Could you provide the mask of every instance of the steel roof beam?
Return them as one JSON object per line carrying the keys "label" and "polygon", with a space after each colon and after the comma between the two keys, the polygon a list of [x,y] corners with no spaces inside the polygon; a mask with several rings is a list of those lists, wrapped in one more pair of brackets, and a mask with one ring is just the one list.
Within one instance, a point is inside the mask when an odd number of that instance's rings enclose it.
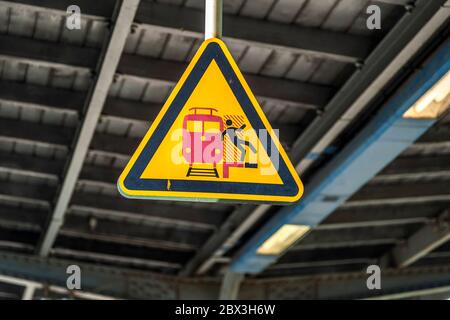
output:
{"label": "steel roof beam", "polygon": [[114,298],[108,296],[95,294],[88,292],[82,291],[74,292],[66,288],[50,285],[49,286],[45,284],[28,280],[15,277],[6,276],[0,275],[0,282],[5,283],[16,285],[24,288],[23,293],[18,299],[27,300],[33,300],[45,299],[50,296],[54,298],[61,298],[84,299],[91,300],[114,300]]}
{"label": "steel roof beam", "polygon": [[138,258],[114,254],[108,254],[100,252],[86,251],[77,250],[61,248],[52,248],[52,256],[56,258],[70,259],[78,264],[81,262],[89,262],[104,265],[102,266],[125,267],[131,267],[135,269],[138,268],[160,273],[166,273],[168,272],[173,273],[181,267],[181,263],[172,262],[168,262],[161,260],[152,259],[151,257],[147,258]]}
{"label": "steel roof beam", "polygon": [[378,2],[390,4],[397,5],[405,5],[411,2],[410,0],[375,0]]}
{"label": "steel roof beam", "polygon": [[[422,214],[428,217],[439,207],[445,207],[450,201],[450,194],[447,189],[448,181],[442,181],[436,180],[435,183],[429,182],[423,184],[424,189],[430,186],[431,190],[423,192],[423,194],[417,195],[417,189],[414,182],[405,182],[401,184],[397,184],[397,190],[395,186],[388,186],[385,191],[381,186],[372,189],[373,192],[381,192],[373,196],[366,194],[371,187],[365,187],[365,193],[360,196],[356,196],[341,206],[340,209],[345,211],[350,210],[362,212],[373,211],[385,211],[380,215],[388,217],[387,215],[393,216],[398,214],[404,206],[415,206],[407,210],[415,213],[413,215],[418,217]],[[414,218],[406,218],[407,221],[414,221]],[[387,190],[395,192],[389,196]],[[406,212],[401,212],[403,216]],[[376,216],[380,216],[379,212]],[[408,188],[404,186],[409,186]],[[334,215],[333,213],[332,220]]]}
{"label": "steel roof beam", "polygon": [[337,136],[343,132],[362,111],[380,93],[380,89],[387,85],[395,76],[426,43],[430,38],[446,21],[450,15],[450,8],[444,6],[445,0],[430,1],[426,0],[418,0],[410,13],[405,15],[373,51],[360,70],[353,75],[327,105],[322,116],[313,121],[309,127],[299,136],[290,155],[293,162],[299,163],[297,169],[303,172],[333,143]]}
{"label": "steel roof beam", "polygon": [[[79,112],[82,110],[87,93],[64,89],[4,80],[0,80],[0,100],[8,101],[22,105],[47,109],[71,112]],[[161,109],[161,104],[158,103],[146,102],[111,97],[107,97],[103,111],[103,115],[133,120],[146,121],[150,121],[154,119]]]}
{"label": "steel roof beam", "polygon": [[[100,54],[100,50],[93,48],[70,45],[27,38],[4,35],[0,35],[0,55],[4,59],[20,60],[25,63],[56,67],[82,69],[95,69],[97,58]],[[283,79],[258,75],[246,74],[245,76],[254,93],[258,96],[281,103],[293,104],[310,109],[323,107],[333,95],[335,89],[325,85],[305,83],[300,81]],[[177,82],[186,68],[186,63],[132,55],[124,53],[117,68],[117,73],[149,80],[165,81],[172,84]]]}
{"label": "steel roof beam", "polygon": [[13,228],[9,228],[5,226],[0,226],[0,242],[7,242],[16,243],[22,245],[26,245],[22,247],[26,249],[29,245],[34,247],[39,238],[39,234],[37,230],[17,230]]}
{"label": "steel roof beam", "polygon": [[27,289],[25,286],[21,285],[15,283],[5,282],[2,276],[0,276],[0,299],[5,300],[21,300],[21,298],[26,294],[24,293]]}
{"label": "steel roof beam", "polygon": [[392,263],[397,267],[404,268],[411,265],[446,242],[450,240],[450,212],[446,210],[438,216],[434,222],[426,225],[414,233],[403,242],[399,244],[384,256],[382,258],[383,263]]}
{"label": "steel roof beam", "polygon": [[34,157],[26,156],[19,154],[9,153],[2,151],[0,153],[0,168],[5,169],[9,171],[23,173],[31,175],[39,175],[51,177],[58,177],[63,171],[64,165],[64,161],[60,160],[51,159]]}
{"label": "steel roof beam", "polygon": [[273,265],[289,263],[312,262],[316,262],[332,260],[351,259],[377,259],[385,252],[391,248],[391,244],[376,245],[378,246],[369,245],[354,247],[349,250],[348,248],[328,248],[304,250],[297,250],[291,251],[283,256]]}
{"label": "steel roof beam", "polygon": [[205,230],[210,230],[215,228],[223,222],[227,215],[226,212],[210,209],[206,207],[202,208],[190,208],[186,206],[178,205],[166,205],[154,202],[149,207],[149,200],[133,200],[87,193],[77,193],[73,196],[72,205],[77,207],[96,208],[112,212],[126,212],[139,214],[154,218],[155,222],[159,221],[163,223],[183,226],[197,228]]}
{"label": "steel roof beam", "polygon": [[[179,269],[183,261],[190,256],[191,252],[184,250],[180,251],[174,250],[168,250],[162,247],[155,248],[147,247],[133,243],[120,243],[112,241],[93,239],[89,239],[65,232],[61,232],[56,243],[55,248],[52,248],[52,255],[60,256],[63,255],[74,255],[77,259],[84,260],[89,260],[93,259],[107,263],[122,264],[126,264],[130,265],[137,264],[145,268],[160,268]],[[5,241],[12,241],[16,243],[23,244],[34,245],[39,238],[39,233],[35,230],[19,230],[3,226],[0,226],[0,240]]]}
{"label": "steel roof beam", "polygon": [[[261,98],[277,101],[280,103],[294,104],[309,109],[315,109],[323,107],[331,98],[334,93],[334,88],[324,85],[303,82],[295,80],[290,80],[246,73],[245,78],[255,95]],[[143,79],[150,78],[162,80],[172,83],[176,83],[183,73],[186,68],[186,64],[178,62],[168,61],[141,56],[124,54],[117,71],[122,74],[135,76]]]}
{"label": "steel roof beam", "polygon": [[431,205],[439,203],[444,204],[448,204],[450,201],[450,194],[442,194],[442,192],[438,195],[429,195],[417,197],[392,198],[380,199],[370,199],[347,202],[341,205],[341,209],[357,209],[361,210],[373,207],[386,206],[403,206],[412,204],[417,205],[422,205],[427,204]]}
{"label": "steel roof beam", "polygon": [[[65,161],[61,160],[27,156],[19,154],[0,152],[0,169],[5,169],[11,172],[16,172],[31,176],[38,176],[58,178],[63,172]],[[116,183],[121,171],[120,169],[112,167],[108,167],[85,164],[83,167],[79,180],[84,182],[99,183],[107,185],[111,185]]]}
{"label": "steel roof beam", "polygon": [[44,65],[58,67],[72,67],[86,69],[95,69],[97,61],[101,53],[101,50],[94,48],[76,46],[68,44],[63,45],[59,43],[39,40],[31,38],[13,36],[9,35],[0,35],[0,56],[4,59],[17,59],[25,62],[32,63],[36,62]]}
{"label": "steel roof beam", "polygon": [[[174,228],[181,230],[191,231],[197,233],[205,233],[214,231],[217,227],[208,221],[197,222],[184,219],[176,219],[172,216],[166,217],[156,216],[153,211],[145,210],[138,207],[125,207],[125,210],[118,210],[114,208],[108,207],[105,208],[99,205],[92,204],[91,199],[86,199],[80,195],[79,199],[79,203],[73,203],[71,207],[71,211],[76,212],[77,215],[83,216],[90,215],[97,218],[106,219],[110,219],[120,221],[129,221],[130,223],[148,225],[157,228],[167,229]],[[105,196],[101,199],[112,202],[118,199]],[[183,212],[187,214],[195,210],[183,208]],[[177,208],[172,208],[172,210],[179,210],[178,206]],[[215,214],[216,212],[212,211],[208,214]]]}
{"label": "steel roof beam", "polygon": [[27,130],[24,130],[20,127],[25,123],[22,121],[3,118],[0,118],[0,136],[6,138],[17,140],[23,140],[52,145],[56,145],[65,146],[69,145],[72,140],[74,132],[73,128],[50,125],[44,125],[39,123],[27,122]]}
{"label": "steel roof beam", "polygon": [[346,241],[324,242],[312,243],[308,244],[304,244],[291,248],[292,251],[299,250],[315,250],[322,249],[343,248],[347,248],[348,250],[352,250],[352,248],[359,247],[377,246],[384,245],[393,245],[398,244],[401,240],[394,238],[373,238],[365,240],[350,240]]}
{"label": "steel roof beam", "polygon": [[72,0],[14,0],[14,2],[10,1],[0,1],[6,4],[12,6],[18,6],[18,7],[22,4],[28,6],[35,7],[38,11],[47,10],[51,10],[60,11],[61,13],[65,13],[68,7],[75,4],[79,6],[84,14],[91,16],[95,16],[102,17],[108,19],[112,16],[115,7],[116,1],[114,0],[103,0],[96,2],[91,1],[93,0],[76,0],[76,3]]}
{"label": "steel roof beam", "polygon": [[40,230],[44,227],[48,213],[46,210],[20,208],[11,206],[0,205],[0,226],[7,226],[14,227],[18,229],[25,228],[23,229]]}
{"label": "steel roof beam", "polygon": [[[3,152],[0,151],[0,170],[5,169],[11,172],[16,172],[31,176],[38,176],[58,178],[63,172],[65,162],[64,160],[50,159]],[[117,179],[121,172],[121,170],[117,168],[91,165],[85,164],[80,175],[80,181],[87,181],[111,185],[116,183]]]}
{"label": "steel roof beam", "polygon": [[302,240],[302,241],[292,247],[293,250],[302,250],[306,246],[311,245],[330,244],[331,246],[335,243],[340,242],[363,241],[369,242],[373,239],[398,239],[400,240],[404,238],[413,231],[418,229],[424,224],[422,223],[411,224],[403,226],[397,225],[381,227],[375,226],[371,227],[349,228],[343,228],[330,230],[325,228],[324,229],[316,228],[312,229]]}
{"label": "steel roof beam", "polygon": [[55,195],[55,187],[51,186],[47,186],[43,187],[41,185],[37,185],[21,183],[9,181],[0,181],[0,196],[3,198],[21,198],[25,199],[36,200],[42,202],[50,203],[53,199]]}
{"label": "steel roof beam", "polygon": [[400,198],[414,198],[435,196],[444,195],[450,195],[449,181],[441,181],[437,181],[423,182],[419,183],[407,183],[403,182],[394,184],[372,184],[370,183],[361,189],[353,196],[348,201],[348,203],[364,201],[379,200],[384,200]]}
{"label": "steel roof beam", "polygon": [[[4,119],[0,119],[0,137],[20,141],[20,140],[50,145],[67,147],[71,142],[75,130],[74,128],[51,125],[45,125],[31,122],[27,122],[27,130],[22,130],[20,126],[24,123],[18,120]],[[139,138],[127,138],[122,136],[118,136],[103,134],[96,134],[91,144],[91,148],[97,151],[119,155],[129,155],[135,148],[139,142]]]}
{"label": "steel roof beam", "polygon": [[[376,263],[376,259],[372,258],[338,258],[334,259],[315,261],[293,262],[285,263],[281,263],[270,266],[267,271],[270,275],[272,270],[283,271],[283,273],[286,273],[293,269],[298,273],[298,269],[316,268],[317,269],[327,267],[337,269],[342,266],[347,266],[356,265],[356,269],[363,269],[360,267]],[[336,274],[340,271],[335,270]]]}
{"label": "steel roof beam", "polygon": [[82,110],[86,97],[86,93],[62,89],[11,81],[0,80],[0,99],[2,100],[14,102],[27,105],[34,105],[46,108],[59,109],[63,111],[67,111],[78,112]]}
{"label": "steel roof beam", "polygon": [[[311,28],[266,21],[232,15],[224,14],[223,21],[224,39],[237,42],[250,43],[256,46],[296,53],[312,55],[322,58],[348,62],[353,62],[364,59],[369,53],[373,43],[370,38],[342,33]],[[136,17],[136,21],[143,24],[157,27],[164,31],[172,34],[189,35],[199,39],[203,39],[203,12],[199,10],[183,7],[170,6],[148,1],[142,1]]]}
{"label": "steel roof beam", "polygon": [[[219,283],[216,281],[207,281],[207,286],[200,285],[197,291],[193,292],[192,287],[193,282],[188,279],[184,283],[170,277],[148,272],[141,272],[121,267],[101,266],[91,263],[83,262],[77,261],[83,271],[83,289],[98,293],[109,294],[117,297],[135,299],[156,299],[199,298],[203,296],[214,298],[218,298]],[[53,257],[45,259],[33,256],[29,256],[6,253],[0,253],[0,272],[5,275],[11,275],[20,276],[24,278],[56,285],[65,286],[67,278],[66,269],[67,266],[73,264],[74,259],[80,259],[74,255],[78,252],[66,252],[66,259]],[[137,290],[137,287],[144,287],[150,290]],[[211,284],[213,287],[213,293],[211,293]]]}
{"label": "steel roof beam", "polygon": [[[353,62],[364,59],[370,51],[374,41],[367,37],[347,34],[345,33],[285,24],[232,15],[224,14],[223,21],[223,27],[226,41],[231,41],[239,43],[297,54],[305,54],[323,58],[346,62]],[[203,11],[191,8],[175,6],[147,1],[142,1],[136,16],[136,21],[146,28],[159,30],[163,32],[175,35],[189,36],[199,40],[203,39],[204,24],[203,26],[204,15]],[[57,10],[65,13],[67,6],[71,4],[69,0],[47,0],[43,1],[29,0],[22,0],[13,2],[6,2],[13,6],[19,3],[34,6],[37,11],[50,10]],[[76,2],[87,15],[97,15],[101,18],[109,18],[111,10],[111,1],[106,2],[104,8],[99,5],[93,5],[92,1],[86,0],[81,0]]]}
{"label": "steel roof beam", "polygon": [[[348,226],[359,227],[369,226],[373,224],[380,226],[385,226],[389,225],[388,223],[396,224],[425,222],[435,217],[445,204],[437,203],[433,205],[427,204],[422,205],[410,204],[399,206],[381,206],[383,205],[365,208],[350,208],[346,209],[342,208],[337,209],[333,214],[327,217],[317,228],[322,229],[328,229],[339,228]],[[379,220],[380,224],[376,223],[374,222]]]}
{"label": "steel roof beam", "polygon": [[[382,290],[368,290],[366,285],[367,275],[365,271],[346,273],[309,276],[260,279],[247,279],[243,281],[240,292],[242,297],[253,299],[299,299],[303,298],[330,299],[344,298],[351,299],[374,297],[381,297],[389,293],[406,293],[424,289],[439,288],[445,286],[450,286],[450,267],[420,267],[405,269],[386,269],[383,273],[383,283]],[[110,267],[101,267],[90,263],[78,262],[83,272],[83,285],[85,289],[97,293],[111,295],[117,297],[132,299],[217,299],[219,295],[220,281],[212,279],[198,279],[163,276],[148,272],[141,272],[124,268]],[[0,272],[5,275],[13,275],[32,280],[56,285],[65,286],[67,278],[66,266],[73,264],[73,259],[43,258],[28,255],[0,252]],[[198,290],[191,290],[194,284]],[[312,286],[317,290],[310,290]]]}
{"label": "steel roof beam", "polygon": [[444,125],[446,124],[442,124],[436,127],[430,128],[426,134],[416,141],[419,143],[442,142],[450,141],[450,124]]}
{"label": "steel roof beam", "polygon": [[[67,217],[65,222],[59,234],[61,234],[73,237],[101,240],[113,243],[124,244],[130,244],[143,247],[156,248],[171,250],[192,251],[205,240],[211,232],[207,230],[185,230],[172,226],[168,226],[153,224],[145,224],[131,223],[125,220],[114,220],[110,218],[98,217],[94,214],[81,215],[74,213],[70,213]],[[18,208],[10,206],[0,205],[0,226],[10,229],[21,230],[29,230],[34,231],[41,230],[45,225],[48,212],[46,210]]]}
{"label": "steel roof beam", "polygon": [[[383,176],[415,173],[429,172],[450,171],[450,155],[444,155],[425,156],[415,157],[402,157],[398,158],[381,171],[379,175]],[[450,141],[450,135],[447,136],[447,141]],[[424,136],[428,136],[427,132]]]}
{"label": "steel roof beam", "polygon": [[[169,250],[176,250],[189,251],[193,250],[204,241],[205,237],[209,235],[210,231],[199,231],[185,230],[174,227],[139,224],[119,220],[115,221],[110,219],[98,218],[93,215],[87,216],[82,216],[75,214],[69,214],[61,231],[69,235],[91,238],[106,239],[111,242],[128,243],[138,246],[159,248]],[[94,225],[90,224],[94,220]]]}
{"label": "steel roof beam", "polygon": [[143,260],[158,261],[162,263],[182,265],[186,259],[190,257],[192,251],[184,250],[167,250],[161,247],[146,247],[140,246],[135,243],[120,243],[104,240],[82,237],[80,237],[75,234],[66,232],[58,235],[58,239],[55,243],[55,249],[59,249],[72,250],[82,252],[89,252],[121,257],[141,259]]}
{"label": "steel roof beam", "polygon": [[392,216],[384,219],[385,220],[370,219],[370,217],[359,220],[353,220],[352,222],[332,223],[323,222],[314,229],[317,230],[337,230],[351,228],[379,227],[404,226],[410,224],[414,224],[425,223],[431,220],[425,217],[418,217],[400,218]]}
{"label": "steel roof beam", "polygon": [[[161,223],[162,224],[202,230],[212,230],[222,223],[228,213],[223,211],[205,208],[191,208],[179,205],[166,205],[153,203],[150,207],[148,201],[140,200],[131,200],[96,194],[92,194],[80,192],[76,192],[73,196],[71,203],[72,207],[86,208],[108,212],[114,217],[114,212],[135,214],[140,217],[142,221],[148,220]],[[22,199],[44,203],[51,203],[55,197],[56,189],[54,186],[46,186],[12,182],[0,181],[0,198]]]}

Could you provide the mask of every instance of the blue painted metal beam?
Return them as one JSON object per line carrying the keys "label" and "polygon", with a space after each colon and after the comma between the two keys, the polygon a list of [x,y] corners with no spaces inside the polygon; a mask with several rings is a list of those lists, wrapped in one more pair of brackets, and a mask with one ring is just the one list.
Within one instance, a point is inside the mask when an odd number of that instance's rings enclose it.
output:
{"label": "blue painted metal beam", "polygon": [[257,253],[258,248],[281,227],[286,224],[306,225],[314,227],[341,205],[417,139],[429,128],[434,124],[436,120],[408,119],[403,118],[403,114],[438,81],[450,70],[450,39],[415,73],[408,80],[389,101],[385,103],[365,128],[361,130],[357,136],[321,170],[314,176],[306,187],[304,197],[295,205],[283,208],[258,232],[254,235],[238,253],[232,261],[231,270],[235,272],[250,273],[259,273],[278,259],[279,255],[263,255]]}

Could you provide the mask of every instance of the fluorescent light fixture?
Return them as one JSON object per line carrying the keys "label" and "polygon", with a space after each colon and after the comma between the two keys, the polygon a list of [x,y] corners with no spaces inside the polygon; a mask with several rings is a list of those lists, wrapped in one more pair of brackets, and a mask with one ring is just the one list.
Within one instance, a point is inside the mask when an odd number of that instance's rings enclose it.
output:
{"label": "fluorescent light fixture", "polygon": [[302,225],[298,225],[286,224],[279,229],[258,248],[257,253],[265,255],[277,255],[283,252],[295,242],[303,236],[310,230],[309,226]]}
{"label": "fluorescent light fixture", "polygon": [[449,108],[450,104],[450,71],[442,78],[426,93],[411,107],[405,112],[403,116],[404,118],[423,119],[436,119],[444,112]]}

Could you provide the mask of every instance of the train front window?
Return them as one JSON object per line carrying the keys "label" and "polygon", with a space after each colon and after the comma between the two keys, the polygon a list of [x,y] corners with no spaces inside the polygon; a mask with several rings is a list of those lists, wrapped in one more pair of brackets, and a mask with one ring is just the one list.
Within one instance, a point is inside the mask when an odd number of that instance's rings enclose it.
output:
{"label": "train front window", "polygon": [[190,132],[202,132],[202,121],[188,121],[187,124],[187,130]]}
{"label": "train front window", "polygon": [[216,121],[205,121],[204,126],[204,131],[208,133],[220,133],[220,123]]}

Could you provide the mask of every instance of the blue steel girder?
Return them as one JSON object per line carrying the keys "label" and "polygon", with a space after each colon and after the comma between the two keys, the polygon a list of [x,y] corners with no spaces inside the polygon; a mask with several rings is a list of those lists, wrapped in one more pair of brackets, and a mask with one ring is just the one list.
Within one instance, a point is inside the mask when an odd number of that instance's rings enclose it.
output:
{"label": "blue steel girder", "polygon": [[231,266],[232,271],[242,273],[259,273],[278,259],[280,255],[265,255],[257,253],[258,248],[281,227],[286,224],[306,225],[314,227],[341,205],[416,140],[435,123],[437,119],[419,119],[403,118],[404,113],[450,70],[450,40],[447,40],[424,64],[421,69],[415,72],[396,93],[393,97],[380,108],[378,112],[360,132],[326,165],[317,173],[305,187],[305,193],[302,199],[296,204],[283,208],[266,223],[244,246],[233,259]]}

